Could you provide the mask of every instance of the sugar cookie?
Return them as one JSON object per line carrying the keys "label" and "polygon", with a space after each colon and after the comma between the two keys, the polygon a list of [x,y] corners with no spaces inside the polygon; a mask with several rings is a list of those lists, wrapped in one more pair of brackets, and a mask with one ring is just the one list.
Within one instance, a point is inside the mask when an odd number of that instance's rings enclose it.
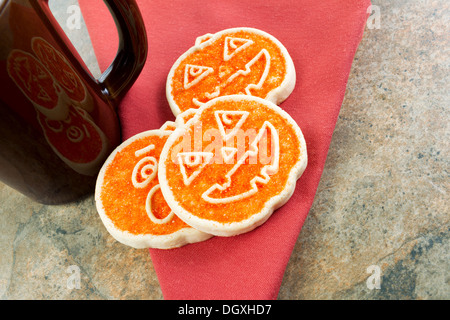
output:
{"label": "sugar cookie", "polygon": [[[160,129],[143,132],[128,139],[113,151],[104,164],[98,176],[95,193],[95,198],[97,210],[106,228],[115,239],[122,243],[135,248],[154,248],[167,249],[205,240],[212,236],[189,227],[170,210],[161,193],[157,175],[159,155],[168,137],[172,133],[171,129],[164,130]],[[174,123],[168,123],[162,128],[174,128]]]}
{"label": "sugar cookie", "polygon": [[244,94],[264,98],[276,104],[280,103],[288,97],[295,86],[296,78],[294,64],[285,47],[273,36],[260,30],[252,28],[234,28],[221,31],[215,34],[208,34],[197,38],[194,46],[178,58],[169,73],[166,86],[166,95],[172,112],[176,115],[191,108],[198,108],[211,99],[221,96],[236,94]]}
{"label": "sugar cookie", "polygon": [[306,145],[301,130],[293,119],[279,107],[265,99],[244,95],[231,95],[217,98],[208,102],[198,109],[194,116],[177,128],[167,141],[162,151],[159,164],[158,175],[162,192],[171,209],[185,222],[195,228],[204,232],[220,236],[230,236],[249,231],[265,222],[276,208],[280,207],[291,197],[296,185],[296,181],[304,171],[307,163]]}

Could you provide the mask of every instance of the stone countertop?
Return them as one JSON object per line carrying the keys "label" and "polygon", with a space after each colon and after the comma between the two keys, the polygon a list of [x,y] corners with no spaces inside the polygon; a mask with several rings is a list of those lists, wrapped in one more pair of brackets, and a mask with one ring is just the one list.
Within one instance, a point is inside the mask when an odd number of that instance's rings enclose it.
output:
{"label": "stone countertop", "polygon": [[[278,298],[283,300],[292,299],[450,299],[449,164],[449,88],[450,6],[447,0],[389,1],[373,0],[372,16],[379,10],[379,20],[370,19],[353,64],[346,93],[316,197],[288,264]],[[92,196],[68,205],[48,206],[35,203],[5,185],[0,184],[0,299],[163,299],[148,250],[136,250],[120,244],[109,235],[98,217]],[[84,26],[76,31],[66,29],[67,7],[77,1],[51,2],[52,8],[94,74],[100,73]],[[81,272],[79,287],[71,287],[70,276],[75,268]],[[381,281],[378,288],[373,280],[378,272]]]}

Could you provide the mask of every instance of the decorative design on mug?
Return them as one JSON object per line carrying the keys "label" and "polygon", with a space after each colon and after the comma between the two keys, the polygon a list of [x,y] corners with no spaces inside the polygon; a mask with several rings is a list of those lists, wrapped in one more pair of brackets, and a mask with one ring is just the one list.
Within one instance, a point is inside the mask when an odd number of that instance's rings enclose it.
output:
{"label": "decorative design on mug", "polygon": [[10,52],[7,62],[7,69],[10,77],[35,108],[38,122],[44,133],[46,140],[57,155],[70,167],[77,172],[84,175],[95,175],[99,168],[106,154],[108,144],[106,136],[94,122],[88,113],[82,109],[92,110],[93,106],[92,99],[81,80],[60,52],[58,51],[45,40],[39,37],[34,37],[31,44],[38,59],[31,54],[16,48]]}
{"label": "decorative design on mug", "polygon": [[89,112],[93,111],[93,100],[80,77],[75,71],[61,52],[44,39],[40,37],[34,37],[31,42],[32,50],[42,63],[53,76],[54,78],[64,90],[73,103]]}
{"label": "decorative design on mug", "polygon": [[82,141],[85,137],[90,138],[90,134],[88,130],[87,129],[85,124],[83,124],[82,126],[83,130],[79,127],[75,126],[71,126],[67,129],[66,133],[68,140],[74,143],[77,143]]}
{"label": "decorative design on mug", "polygon": [[47,117],[53,120],[63,120],[68,117],[69,109],[69,99],[64,91],[59,84],[55,82],[52,76],[41,62],[32,55],[24,51],[17,49],[13,49],[9,54],[7,62],[7,70],[9,76],[27,99],[31,102],[34,107]]}
{"label": "decorative design on mug", "polygon": [[52,120],[37,110],[37,118],[49,145],[58,156],[62,160],[70,167],[77,172],[84,175],[95,175],[98,171],[106,155],[108,147],[108,141],[105,135],[101,130],[92,120],[85,110],[74,106],[69,106],[69,115],[63,120]]}

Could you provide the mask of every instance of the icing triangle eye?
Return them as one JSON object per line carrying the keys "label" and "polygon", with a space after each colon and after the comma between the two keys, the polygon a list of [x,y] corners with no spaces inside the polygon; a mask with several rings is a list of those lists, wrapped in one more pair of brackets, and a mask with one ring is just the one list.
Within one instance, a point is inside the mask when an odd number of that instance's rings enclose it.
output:
{"label": "icing triangle eye", "polygon": [[201,80],[213,72],[214,72],[214,69],[209,67],[196,65],[186,64],[185,68],[184,77],[184,89],[188,89],[193,86],[200,82]]}
{"label": "icing triangle eye", "polygon": [[221,110],[214,112],[217,124],[223,139],[226,141],[235,136],[249,115],[249,112],[245,111],[220,111]]}
{"label": "icing triangle eye", "polygon": [[234,157],[238,150],[237,148],[231,147],[222,147],[221,149],[221,153],[225,163],[227,163],[231,161]]}
{"label": "icing triangle eye", "polygon": [[178,161],[179,167],[183,177],[184,185],[190,185],[193,180],[197,177],[207,164],[209,164],[213,158],[214,154],[211,152],[186,152],[177,154]]}
{"label": "icing triangle eye", "polygon": [[237,53],[243,50],[252,44],[253,42],[252,40],[248,39],[230,37],[226,37],[225,40],[224,49],[224,53],[223,57],[224,61],[228,61],[229,60]]}

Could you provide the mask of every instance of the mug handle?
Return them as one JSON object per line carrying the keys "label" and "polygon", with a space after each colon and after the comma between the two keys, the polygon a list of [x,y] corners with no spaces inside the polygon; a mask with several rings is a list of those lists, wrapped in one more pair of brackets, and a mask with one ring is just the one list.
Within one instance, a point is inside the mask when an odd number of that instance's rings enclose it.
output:
{"label": "mug handle", "polygon": [[115,103],[121,99],[134,83],[141,71],[145,63],[148,49],[147,44],[147,38],[144,23],[137,4],[135,0],[104,0],[114,19],[118,31],[119,41],[118,51],[113,61],[98,79],[98,81],[102,88],[103,93]]}
{"label": "mug handle", "polygon": [[[119,46],[115,58],[111,64],[95,82],[100,85],[101,92],[107,97],[109,101],[115,104],[121,99],[134,83],[141,71],[145,63],[147,55],[147,37],[144,23],[137,4],[135,0],[103,0],[107,6],[113,17],[118,31],[119,41]],[[59,24],[54,19],[48,4],[48,0],[30,1],[31,5],[40,11],[43,18],[47,20],[47,23],[54,28]],[[62,31],[55,31],[58,38],[61,33],[65,33]],[[63,40],[65,46],[69,45]]]}

